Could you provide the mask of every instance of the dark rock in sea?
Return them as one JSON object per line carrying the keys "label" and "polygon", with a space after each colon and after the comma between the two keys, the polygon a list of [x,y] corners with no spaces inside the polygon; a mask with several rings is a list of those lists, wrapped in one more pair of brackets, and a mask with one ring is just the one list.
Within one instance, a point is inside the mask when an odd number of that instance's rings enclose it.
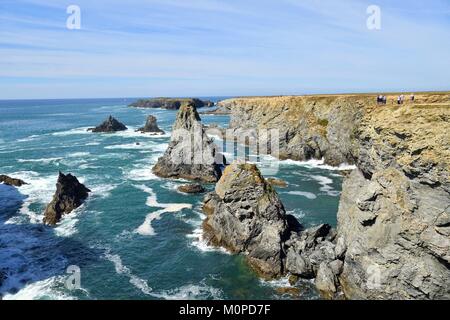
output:
{"label": "dark rock in sea", "polygon": [[198,184],[186,184],[188,185],[183,185],[179,187],[178,186],[178,191],[189,194],[196,194],[203,193],[206,191],[204,187],[202,185]]}
{"label": "dark rock in sea", "polygon": [[138,129],[137,131],[138,131],[142,133],[163,134],[166,133],[158,127],[157,122],[157,118],[151,115],[147,118],[145,126]]}
{"label": "dark rock in sea", "polygon": [[212,139],[207,136],[202,126],[200,118],[194,104],[190,104],[182,106],[178,113],[173,129],[170,143],[163,157],[159,158],[157,163],[152,170],[158,176],[166,178],[182,178],[190,180],[204,181],[209,183],[216,182],[220,179],[222,172],[221,170],[225,162],[225,158],[218,150]]}
{"label": "dark rock in sea", "polygon": [[130,107],[147,108],[160,108],[170,110],[177,110],[184,106],[189,104],[193,104],[197,108],[210,107],[215,106],[213,102],[206,100],[202,100],[194,98],[154,98],[150,99],[142,99],[129,105]]}
{"label": "dark rock in sea", "polygon": [[224,247],[234,253],[245,253],[249,263],[257,272],[261,276],[265,278],[274,278],[283,274],[283,258],[284,254],[282,249],[284,238],[289,231],[284,207],[274,189],[262,176],[256,165],[235,162],[226,168],[220,180],[216,186],[215,192],[208,194],[205,198],[204,210],[208,217],[203,224],[205,238],[212,245]]}
{"label": "dark rock in sea", "polygon": [[57,189],[52,200],[48,205],[45,211],[43,222],[48,225],[56,225],[64,215],[68,214],[80,206],[87,198],[91,191],[78,181],[76,177],[70,174],[65,175],[60,172],[56,186]]}
{"label": "dark rock in sea", "polygon": [[116,119],[110,115],[103,123],[98,126],[94,128],[89,128],[88,131],[91,131],[97,133],[110,133],[119,131],[123,131],[127,130],[127,127]]}
{"label": "dark rock in sea", "polygon": [[27,183],[20,179],[13,178],[6,175],[0,175],[0,183],[4,183],[3,184],[17,187],[21,187],[22,185],[26,185]]}

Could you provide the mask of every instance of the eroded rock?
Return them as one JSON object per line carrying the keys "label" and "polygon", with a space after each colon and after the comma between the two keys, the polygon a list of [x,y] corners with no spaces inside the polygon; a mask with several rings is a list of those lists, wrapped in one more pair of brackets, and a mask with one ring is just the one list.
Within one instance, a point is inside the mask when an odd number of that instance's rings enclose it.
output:
{"label": "eroded rock", "polygon": [[144,127],[139,128],[137,131],[143,133],[160,134],[164,134],[165,132],[158,127],[157,123],[157,119],[155,116],[149,115],[144,126]]}
{"label": "eroded rock", "polygon": [[13,178],[6,175],[0,175],[0,183],[2,183],[11,186],[20,187],[27,184],[27,183],[20,179]]}
{"label": "eroded rock", "polygon": [[190,180],[195,180],[207,182],[216,182],[220,179],[225,158],[219,151],[213,140],[207,136],[201,124],[201,120],[195,107],[193,104],[182,106],[178,112],[175,124],[174,124],[170,143],[164,155],[158,161],[152,170],[158,176],[166,178],[182,178]]}
{"label": "eroded rock", "polygon": [[91,131],[97,133],[111,133],[119,131],[123,131],[127,130],[127,127],[116,119],[110,115],[103,123],[98,126],[94,128],[89,128],[88,131]]}
{"label": "eroded rock", "polygon": [[70,174],[65,175],[60,172],[56,186],[56,191],[51,202],[47,206],[44,215],[43,223],[49,225],[56,225],[61,220],[62,216],[68,214],[83,204],[83,203],[88,197],[90,190],[80,183],[76,177]]}

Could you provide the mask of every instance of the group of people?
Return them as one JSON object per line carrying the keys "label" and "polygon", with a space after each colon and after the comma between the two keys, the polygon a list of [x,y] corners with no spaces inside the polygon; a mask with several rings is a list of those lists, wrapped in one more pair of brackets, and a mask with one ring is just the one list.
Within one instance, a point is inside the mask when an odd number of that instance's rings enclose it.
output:
{"label": "group of people", "polygon": [[377,97],[377,103],[378,105],[383,104],[385,105],[387,103],[387,99],[386,96],[380,95],[378,96]]}
{"label": "group of people", "polygon": [[[387,97],[383,95],[378,95],[377,98],[377,104],[380,105],[386,105],[387,103]],[[402,94],[397,97],[397,104],[403,104],[405,100],[405,96]],[[413,102],[415,101],[415,96],[416,95],[412,94],[410,96],[410,101]]]}

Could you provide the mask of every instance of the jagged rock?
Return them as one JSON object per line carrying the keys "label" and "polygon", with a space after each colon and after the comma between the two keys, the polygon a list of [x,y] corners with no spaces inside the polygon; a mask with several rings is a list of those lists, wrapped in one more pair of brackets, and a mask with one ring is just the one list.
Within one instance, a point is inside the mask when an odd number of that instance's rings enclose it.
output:
{"label": "jagged rock", "polygon": [[151,99],[142,99],[129,105],[130,107],[147,108],[160,108],[170,110],[177,110],[184,106],[189,104],[193,104],[196,108],[211,107],[215,104],[208,100],[202,100],[194,98],[153,98]]}
{"label": "jagged rock", "polygon": [[56,191],[51,202],[48,205],[45,211],[43,222],[48,225],[54,225],[59,222],[63,215],[68,214],[80,206],[87,198],[91,191],[78,181],[76,177],[70,174],[65,175],[60,172],[56,186]]}
{"label": "jagged rock", "polygon": [[221,174],[221,169],[225,162],[225,158],[218,150],[212,139],[205,134],[198,112],[193,104],[182,106],[178,112],[175,124],[174,124],[170,143],[163,157],[159,158],[157,163],[153,168],[153,172],[160,177],[171,178],[182,178],[190,180],[197,180],[211,183],[219,181]]}
{"label": "jagged rock", "polygon": [[12,186],[19,187],[20,187],[27,184],[27,183],[20,179],[13,178],[6,175],[0,175],[0,183],[1,183]]}
{"label": "jagged rock", "polygon": [[343,237],[339,237],[336,243],[335,252],[335,254],[337,258],[342,260],[345,256],[345,253],[347,249],[346,246],[345,241]]}
{"label": "jagged rock", "polygon": [[110,115],[103,123],[98,126],[94,128],[89,128],[88,131],[91,131],[97,133],[110,133],[114,132],[127,130],[127,127],[116,119]]}
{"label": "jagged rock", "polygon": [[203,193],[206,191],[204,187],[202,185],[198,184],[186,184],[188,185],[183,185],[179,187],[178,186],[178,191],[189,194],[194,194]]}
{"label": "jagged rock", "polygon": [[279,187],[286,188],[288,185],[286,181],[280,179],[274,178],[268,178],[267,181],[270,184],[274,186]]}
{"label": "jagged rock", "polygon": [[329,266],[335,276],[337,276],[341,274],[342,273],[344,264],[343,261],[339,260],[335,260],[331,262],[330,261]]}
{"label": "jagged rock", "polygon": [[328,263],[333,261],[336,259],[335,246],[333,242],[334,238],[329,236],[334,233],[330,226],[326,224],[324,224],[298,232],[297,234],[292,234],[290,239],[284,244],[287,248],[286,263],[286,270],[292,274],[297,275],[303,278],[310,279],[314,278],[321,263],[325,262]]}
{"label": "jagged rock", "polygon": [[249,264],[264,278],[272,278],[284,274],[282,246],[284,239],[289,232],[289,228],[286,219],[285,210],[276,192],[271,185],[267,183],[260,173],[256,165],[235,162],[226,168],[220,180],[216,186],[215,192],[205,197],[205,213],[208,215],[203,225],[205,238],[210,244],[224,247],[234,253],[246,253]]}
{"label": "jagged rock", "polygon": [[141,132],[142,133],[164,134],[165,132],[159,128],[157,124],[157,118],[151,115],[147,118],[145,126],[138,129],[137,131]]}
{"label": "jagged rock", "polygon": [[338,291],[337,288],[337,279],[335,275],[329,265],[325,262],[320,264],[315,281],[315,285],[318,290],[324,297],[331,300]]}

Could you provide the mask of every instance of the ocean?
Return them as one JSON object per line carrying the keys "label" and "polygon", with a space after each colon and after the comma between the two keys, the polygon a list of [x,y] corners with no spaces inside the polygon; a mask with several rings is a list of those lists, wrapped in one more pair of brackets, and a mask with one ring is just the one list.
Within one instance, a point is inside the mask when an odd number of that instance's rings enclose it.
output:
{"label": "ocean", "polygon": [[[93,100],[56,100],[0,101],[0,173],[23,179],[30,184],[17,189],[0,184],[0,271],[7,274],[0,291],[4,299],[318,299],[311,281],[299,282],[300,296],[296,297],[280,293],[278,289],[287,286],[287,279],[264,281],[258,278],[246,264],[242,256],[230,254],[221,249],[209,247],[202,239],[201,223],[204,218],[201,208],[203,195],[186,195],[178,192],[177,187],[187,182],[157,178],[150,170],[167,147],[176,111],[153,109],[139,109],[127,107],[135,99],[97,99]],[[327,167],[320,161],[299,162],[271,160],[276,162],[278,170],[270,175],[288,182],[288,187],[277,189],[287,211],[297,217],[307,227],[327,222],[335,227],[342,177],[338,168]],[[54,228],[42,225],[43,211],[55,192],[55,185],[59,171],[73,174],[93,192],[85,204],[67,216]],[[129,130],[113,134],[96,134],[85,130],[102,122],[110,114],[128,126]],[[157,117],[159,127],[167,132],[162,136],[152,136],[135,132],[150,114]],[[229,116],[201,115],[203,123],[227,126]],[[79,268],[79,287],[73,288],[67,285],[69,265]],[[215,102],[221,97],[207,97]],[[207,190],[213,190],[215,185],[207,185]],[[145,233],[141,232],[143,225],[147,227]]]}

